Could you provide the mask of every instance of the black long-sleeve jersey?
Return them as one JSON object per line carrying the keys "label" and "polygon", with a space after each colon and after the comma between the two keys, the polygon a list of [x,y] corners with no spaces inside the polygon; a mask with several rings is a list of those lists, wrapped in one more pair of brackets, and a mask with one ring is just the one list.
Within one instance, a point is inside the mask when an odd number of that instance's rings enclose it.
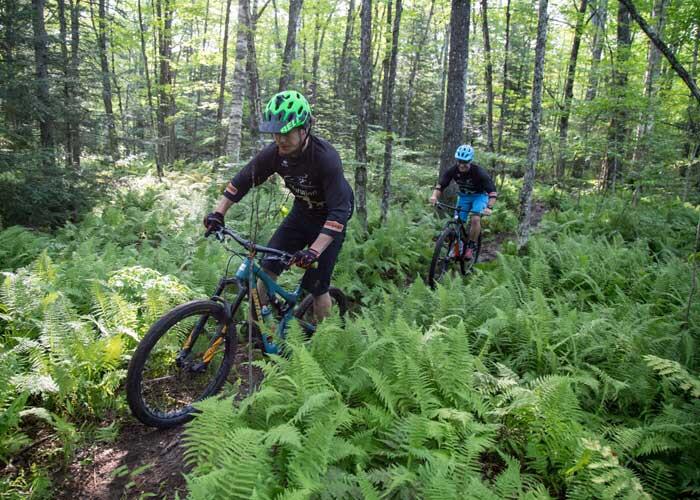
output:
{"label": "black long-sleeve jersey", "polygon": [[465,172],[461,172],[456,164],[444,171],[439,179],[436,189],[443,191],[449,184],[453,180],[457,183],[460,193],[467,194],[486,193],[491,197],[497,197],[495,184],[487,172],[480,166],[471,162],[469,169]]}
{"label": "black long-sleeve jersey", "polygon": [[342,232],[353,211],[354,203],[354,195],[352,189],[344,176],[340,156],[332,145],[324,140],[312,135],[306,148],[297,158],[280,157],[276,144],[271,143],[262,150],[239,172],[235,175],[226,188],[224,195],[233,202],[239,202],[252,187],[260,185],[274,173],[279,174],[283,179],[286,187],[291,191],[295,198],[293,209],[304,212],[314,219],[326,217],[321,233],[334,236]]}

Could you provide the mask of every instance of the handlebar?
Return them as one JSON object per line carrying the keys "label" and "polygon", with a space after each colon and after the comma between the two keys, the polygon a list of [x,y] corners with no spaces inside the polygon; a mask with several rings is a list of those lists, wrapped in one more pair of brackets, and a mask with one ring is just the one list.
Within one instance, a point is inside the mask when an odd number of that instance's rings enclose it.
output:
{"label": "handlebar", "polygon": [[283,251],[276,249],[256,244],[251,241],[244,238],[238,233],[227,227],[224,226],[217,231],[208,230],[205,234],[205,238],[212,234],[220,241],[223,242],[227,236],[234,240],[247,250],[252,252],[272,255],[275,257],[266,257],[267,260],[277,260],[282,261],[285,265],[289,266],[293,257],[293,255]]}
{"label": "handlebar", "polygon": [[[438,201],[435,206],[439,208],[443,208],[453,210],[460,212],[467,212],[466,208],[453,206]],[[478,213],[469,211],[470,214],[479,214],[477,215],[486,216],[482,213]]]}

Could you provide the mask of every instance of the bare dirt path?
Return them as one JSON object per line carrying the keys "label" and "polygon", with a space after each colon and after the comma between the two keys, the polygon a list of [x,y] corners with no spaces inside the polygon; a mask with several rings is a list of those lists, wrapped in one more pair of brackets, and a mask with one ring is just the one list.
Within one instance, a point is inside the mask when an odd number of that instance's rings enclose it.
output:
{"label": "bare dirt path", "polygon": [[[56,474],[54,498],[62,500],[94,499],[101,500],[112,500],[138,498],[156,498],[161,499],[186,498],[187,487],[184,475],[189,469],[184,461],[183,428],[162,430],[146,427],[128,415],[115,443],[92,443],[79,450],[68,467]],[[230,379],[232,383],[236,379],[241,379],[240,397],[245,397],[249,392],[247,362],[247,344],[239,345]],[[255,367],[253,373],[253,385],[259,385],[263,374]]]}
{"label": "bare dirt path", "polygon": [[[65,500],[88,499],[111,499],[151,498],[168,499],[186,497],[187,488],[184,476],[188,471],[184,458],[183,429],[160,430],[148,428],[127,416],[126,425],[121,429],[118,439],[112,443],[93,443],[79,450],[66,470],[59,473],[54,498]],[[514,234],[498,234],[490,241],[486,241],[482,249],[480,261],[489,261],[495,258],[503,242],[513,238]],[[249,392],[247,385],[247,349],[244,345],[239,347],[235,364],[242,378],[241,396]],[[533,227],[538,225],[546,209],[542,202],[534,202],[532,211]],[[256,371],[253,384],[259,384],[263,376]],[[239,376],[234,374],[232,380]]]}

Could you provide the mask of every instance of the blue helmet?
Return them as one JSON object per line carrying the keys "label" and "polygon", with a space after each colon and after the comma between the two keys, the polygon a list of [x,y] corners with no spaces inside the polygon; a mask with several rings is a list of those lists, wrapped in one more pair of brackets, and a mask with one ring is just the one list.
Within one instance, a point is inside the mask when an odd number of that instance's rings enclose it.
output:
{"label": "blue helmet", "polygon": [[469,162],[473,160],[474,156],[474,149],[469,145],[463,144],[458,147],[455,153],[455,157],[458,161],[462,161]]}

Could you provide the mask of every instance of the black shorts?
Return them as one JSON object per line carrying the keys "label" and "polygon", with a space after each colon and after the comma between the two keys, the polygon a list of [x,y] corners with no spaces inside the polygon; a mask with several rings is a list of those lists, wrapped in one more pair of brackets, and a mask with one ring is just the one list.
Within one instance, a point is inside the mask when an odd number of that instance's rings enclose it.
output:
{"label": "black shorts", "polygon": [[[327,218],[305,213],[295,207],[284,220],[272,236],[267,246],[290,253],[306,248],[316,240]],[[345,231],[335,237],[329,246],[319,256],[317,268],[306,270],[301,283],[303,289],[315,296],[320,296],[328,291],[332,273],[345,237]],[[285,268],[279,261],[271,261],[263,260],[262,268],[279,276]]]}

